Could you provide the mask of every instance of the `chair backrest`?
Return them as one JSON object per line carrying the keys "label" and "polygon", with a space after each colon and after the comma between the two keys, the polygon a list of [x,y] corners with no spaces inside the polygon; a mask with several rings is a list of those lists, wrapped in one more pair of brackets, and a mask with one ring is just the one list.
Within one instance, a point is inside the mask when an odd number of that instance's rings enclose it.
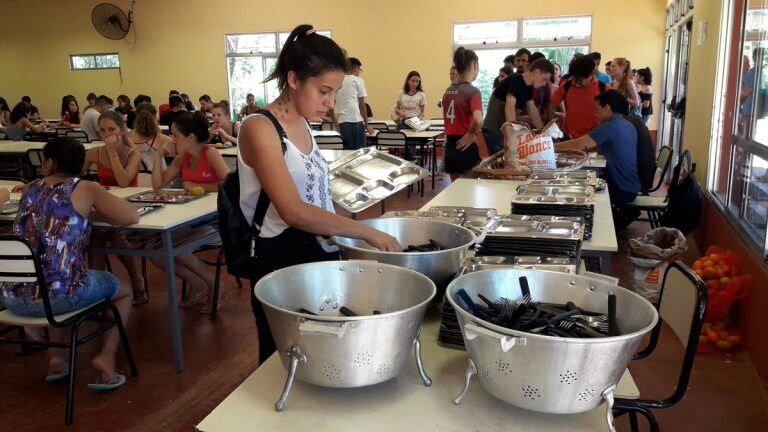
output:
{"label": "chair backrest", "polygon": [[86,132],[84,131],[68,130],[65,132],[65,136],[69,138],[72,138],[81,142],[82,143],[86,143],[90,142],[90,140]]}
{"label": "chair backrest", "polygon": [[58,137],[62,137],[66,136],[66,133],[73,129],[65,128],[57,128],[56,131],[56,136]]}
{"label": "chair backrest", "polygon": [[27,153],[27,158],[30,165],[35,173],[37,177],[42,176],[42,170],[41,172],[42,165],[44,158],[42,149],[28,149],[26,153]]}
{"label": "chair backrest", "polygon": [[343,149],[343,141],[341,136],[331,136],[321,135],[314,137],[317,144],[320,149],[329,149],[338,150]]}
{"label": "chair backrest", "polygon": [[407,143],[407,139],[406,135],[402,132],[398,131],[380,131],[376,136],[376,147],[405,147]]}
{"label": "chair backrest", "polygon": [[333,123],[328,121],[323,121],[320,126],[320,130],[323,131],[332,131],[333,129]]}
{"label": "chair backrest", "polygon": [[31,244],[23,238],[13,235],[0,235],[0,282],[33,283],[37,284],[44,307],[46,318],[51,325],[57,326],[58,324],[54,319],[53,313],[50,305],[49,294],[38,258]]}
{"label": "chair backrest", "polygon": [[371,122],[368,122],[368,125],[372,127],[375,130],[383,131],[387,131],[391,129],[390,128],[389,126],[386,122],[380,121],[375,121]]}
{"label": "chair backrest", "polygon": [[663,145],[659,151],[656,161],[656,167],[659,169],[666,170],[669,166],[673,153],[672,148],[668,145]]}
{"label": "chair backrest", "polygon": [[707,290],[705,282],[696,275],[691,269],[681,262],[677,261],[669,264],[664,274],[660,295],[659,310],[660,320],[652,332],[648,347],[638,354],[635,358],[643,358],[652,353],[658,342],[663,322],[670,328],[684,347],[683,361],[677,385],[673,394],[669,397],[654,404],[659,408],[671,406],[681,400],[685,394],[692,369],[695,357],[707,303]]}

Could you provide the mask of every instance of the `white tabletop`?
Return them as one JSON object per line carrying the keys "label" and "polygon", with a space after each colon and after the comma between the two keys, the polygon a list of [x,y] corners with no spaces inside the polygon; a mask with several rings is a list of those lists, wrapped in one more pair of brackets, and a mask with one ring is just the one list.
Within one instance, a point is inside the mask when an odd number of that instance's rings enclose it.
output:
{"label": "white tabletop", "polygon": [[[433,206],[460,206],[486,208],[495,208],[499,214],[508,214],[511,210],[511,199],[517,186],[524,183],[523,181],[493,180],[479,179],[458,179],[423,206],[420,210],[425,210]],[[608,191],[606,190],[597,193],[594,211],[594,222],[592,238],[583,242],[582,251],[614,252],[619,250],[615,233]]]}
{"label": "white tabletop", "polygon": [[[45,146],[46,142],[30,141],[22,141],[0,140],[0,153],[26,153],[27,150],[32,149],[41,149]],[[89,143],[85,143],[84,146],[86,150],[103,145],[103,141],[94,141]]]}
{"label": "white tabletop", "polygon": [[[404,133],[407,138],[418,139],[432,139],[445,133],[444,131],[438,130],[416,131],[411,129],[404,129],[397,131]],[[381,131],[375,130],[373,134],[368,136],[374,137]]]}
{"label": "white tabletop", "polygon": [[336,137],[341,136],[339,132],[337,131],[329,130],[321,131],[315,130],[311,130],[311,135],[315,137],[323,136],[326,137]]}
{"label": "white tabletop", "polygon": [[[436,341],[440,321],[436,316],[428,317],[422,326],[422,349],[426,372],[434,380],[431,387],[424,386],[419,377],[412,354],[400,375],[390,381],[373,386],[354,389],[330,389],[295,381],[283,412],[275,412],[274,405],[283,387],[287,374],[276,353],[251,375],[197,426],[198,430],[206,432],[301,431],[331,432],[452,431],[462,432],[479,431],[487,432],[546,431],[558,432],[606,431],[604,405],[586,413],[571,415],[542,414],[513,407],[497,399],[482,389],[474,376],[467,395],[458,407],[450,402],[462,389],[468,356],[466,352],[439,346]],[[637,397],[637,390],[630,375],[626,373],[616,392],[624,397]]]}

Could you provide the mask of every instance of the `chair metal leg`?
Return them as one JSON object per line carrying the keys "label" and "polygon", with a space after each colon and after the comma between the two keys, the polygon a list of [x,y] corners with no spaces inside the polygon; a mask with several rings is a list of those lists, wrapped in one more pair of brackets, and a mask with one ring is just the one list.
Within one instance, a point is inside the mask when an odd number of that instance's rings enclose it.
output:
{"label": "chair metal leg", "polygon": [[70,354],[69,363],[70,371],[68,379],[68,383],[66,405],[65,425],[71,425],[73,421],[74,393],[74,385],[76,373],[78,337],[79,331],[79,327],[82,321],[77,321],[72,327],[70,335]]}
{"label": "chair metal leg", "polygon": [[141,271],[143,279],[144,285],[144,291],[146,294],[147,299],[149,299],[148,280],[148,275],[147,258],[145,257],[141,257]]}
{"label": "chair metal leg", "polygon": [[639,430],[636,412],[632,411],[630,412],[629,413],[629,419],[631,430],[633,432],[639,432]]}
{"label": "chair metal leg", "polygon": [[219,252],[217,256],[213,294],[212,308],[211,312],[211,316],[215,316],[218,310],[220,282],[221,268],[224,255],[223,247]]}
{"label": "chair metal leg", "polygon": [[119,312],[116,306],[111,303],[109,307],[112,312],[115,320],[115,323],[119,332],[122,346],[131,371],[131,376],[135,378],[138,374],[137,368],[132,353],[129,343],[127,335]]}

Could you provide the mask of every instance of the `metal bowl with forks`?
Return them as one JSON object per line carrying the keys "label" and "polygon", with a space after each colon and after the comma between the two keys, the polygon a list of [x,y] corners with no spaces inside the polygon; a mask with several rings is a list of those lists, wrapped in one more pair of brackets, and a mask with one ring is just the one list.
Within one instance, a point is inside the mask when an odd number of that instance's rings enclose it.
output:
{"label": "metal bowl with forks", "polygon": [[[498,398],[515,406],[539,412],[564,414],[584,412],[597,408],[604,400],[609,401],[607,413],[609,428],[613,427],[610,407],[615,389],[643,337],[654,327],[658,320],[658,312],[648,301],[634,293],[602,279],[540,270],[498,269],[469,273],[458,278],[449,285],[447,292],[448,301],[455,309],[470,360],[464,389],[454,402],[458,404],[467,392],[472,374],[477,374],[479,383],[484,389]],[[479,294],[491,299],[521,300],[522,292],[519,283],[521,276],[528,279],[531,301],[558,304],[572,302],[580,308],[604,314],[608,312],[608,298],[611,293],[615,294],[618,335],[592,339],[555,337],[508,329],[479,318],[471,313],[462,297],[478,298]],[[601,326],[599,316],[592,325]]]}

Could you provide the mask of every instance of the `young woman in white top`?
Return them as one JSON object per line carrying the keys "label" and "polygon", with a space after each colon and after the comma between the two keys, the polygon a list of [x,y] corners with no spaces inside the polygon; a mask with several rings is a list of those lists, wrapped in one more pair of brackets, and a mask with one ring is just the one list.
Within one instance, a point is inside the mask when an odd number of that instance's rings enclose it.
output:
{"label": "young woman in white top", "polygon": [[152,104],[144,102],[139,104],[136,108],[137,113],[134,123],[134,129],[128,134],[127,138],[134,143],[141,157],[143,170],[151,171],[155,160],[155,156],[161,149],[166,155],[175,156],[176,152],[175,146],[171,137],[163,134],[160,129],[157,123],[158,117],[157,110]]}
{"label": "young woman in white top", "polygon": [[[328,167],[310,132],[308,121],[317,121],[333,108],[335,96],[345,76],[346,57],[341,48],[332,40],[319,34],[309,25],[300,25],[291,32],[269,80],[276,79],[281,93],[277,99],[255,115],[250,116],[243,122],[239,136],[238,169],[240,193],[240,206],[246,219],[253,220],[261,227],[256,240],[251,286],[269,272],[292,265],[318,261],[338,259],[338,255],[324,252],[316,240],[316,235],[334,235],[365,240],[376,248],[387,251],[403,250],[395,238],[348,218],[335,214],[330,194]],[[262,306],[250,292],[259,335],[260,364],[274,352],[275,346]],[[255,215],[257,203],[262,192],[271,200],[265,214]]]}
{"label": "young woman in white top", "polygon": [[426,96],[422,89],[422,84],[420,74],[416,71],[410,71],[407,76],[403,88],[398,94],[395,108],[395,112],[399,117],[398,123],[402,124],[407,118],[417,117],[423,120],[426,102]]}

